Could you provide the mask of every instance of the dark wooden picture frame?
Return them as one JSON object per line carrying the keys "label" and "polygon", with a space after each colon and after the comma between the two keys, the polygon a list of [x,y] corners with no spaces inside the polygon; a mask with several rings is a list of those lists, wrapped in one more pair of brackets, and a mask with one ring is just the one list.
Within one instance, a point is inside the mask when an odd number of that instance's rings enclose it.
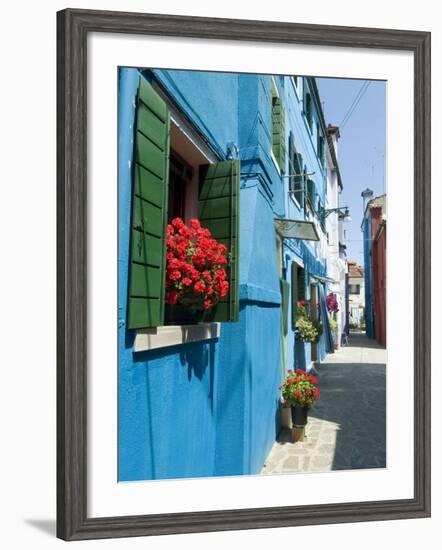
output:
{"label": "dark wooden picture frame", "polygon": [[[57,536],[63,539],[72,540],[198,532],[426,517],[430,514],[430,173],[430,33],[424,32],[241,20],[68,9],[57,13],[57,83],[58,89],[57,118],[57,248],[58,252],[57,271],[57,364]],[[409,499],[338,504],[296,506],[113,517],[87,518],[87,215],[87,37],[89,32],[138,34],[348,47],[411,51],[414,56],[414,211],[415,230],[414,251],[414,378],[415,390],[414,413],[414,497]]]}

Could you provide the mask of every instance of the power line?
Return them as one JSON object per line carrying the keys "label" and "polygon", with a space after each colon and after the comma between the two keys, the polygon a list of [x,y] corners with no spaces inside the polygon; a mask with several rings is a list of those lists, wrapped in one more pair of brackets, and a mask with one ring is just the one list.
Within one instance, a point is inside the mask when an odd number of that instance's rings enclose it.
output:
{"label": "power line", "polygon": [[352,103],[342,121],[340,125],[341,131],[345,126],[355,110],[371,83],[371,81],[365,81],[356,95]]}
{"label": "power line", "polygon": [[368,86],[369,81],[364,81],[361,87],[358,91],[356,95],[346,113],[342,121],[341,122],[340,127],[347,122],[347,120],[356,104],[364,92],[364,91]]}
{"label": "power line", "polygon": [[338,126],[341,126],[344,122],[355,103],[365,87],[367,87],[368,81],[364,81],[361,87],[358,91],[354,99],[346,113],[340,125]]}

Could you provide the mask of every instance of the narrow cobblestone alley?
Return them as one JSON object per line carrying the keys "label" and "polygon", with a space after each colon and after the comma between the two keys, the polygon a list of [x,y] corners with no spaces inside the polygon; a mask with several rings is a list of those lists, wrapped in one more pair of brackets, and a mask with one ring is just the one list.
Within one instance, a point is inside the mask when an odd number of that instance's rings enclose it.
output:
{"label": "narrow cobblestone alley", "polygon": [[291,430],[283,428],[265,463],[262,474],[329,471],[334,470],[374,468],[385,468],[386,461],[386,350],[362,333],[352,333],[349,338],[349,344],[329,356],[318,367],[321,398],[310,411],[305,442],[291,443]]}

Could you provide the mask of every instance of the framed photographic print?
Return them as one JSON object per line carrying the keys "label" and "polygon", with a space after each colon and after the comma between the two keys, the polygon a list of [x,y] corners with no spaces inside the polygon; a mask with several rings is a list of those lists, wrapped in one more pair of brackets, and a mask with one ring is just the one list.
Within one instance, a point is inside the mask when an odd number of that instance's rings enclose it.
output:
{"label": "framed photographic print", "polygon": [[58,13],[58,332],[57,435],[58,537],[71,540],[424,517],[430,512],[430,33],[421,32],[67,9]]}

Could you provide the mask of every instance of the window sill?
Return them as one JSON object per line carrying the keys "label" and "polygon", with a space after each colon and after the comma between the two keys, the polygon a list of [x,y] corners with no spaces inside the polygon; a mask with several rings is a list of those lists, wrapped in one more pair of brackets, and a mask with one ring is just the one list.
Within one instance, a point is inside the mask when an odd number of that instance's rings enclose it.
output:
{"label": "window sill", "polygon": [[134,345],[134,351],[139,352],[168,347],[182,344],[219,338],[221,333],[221,323],[214,322],[212,323],[204,323],[192,325],[180,325],[162,326],[153,328],[137,330]]}

